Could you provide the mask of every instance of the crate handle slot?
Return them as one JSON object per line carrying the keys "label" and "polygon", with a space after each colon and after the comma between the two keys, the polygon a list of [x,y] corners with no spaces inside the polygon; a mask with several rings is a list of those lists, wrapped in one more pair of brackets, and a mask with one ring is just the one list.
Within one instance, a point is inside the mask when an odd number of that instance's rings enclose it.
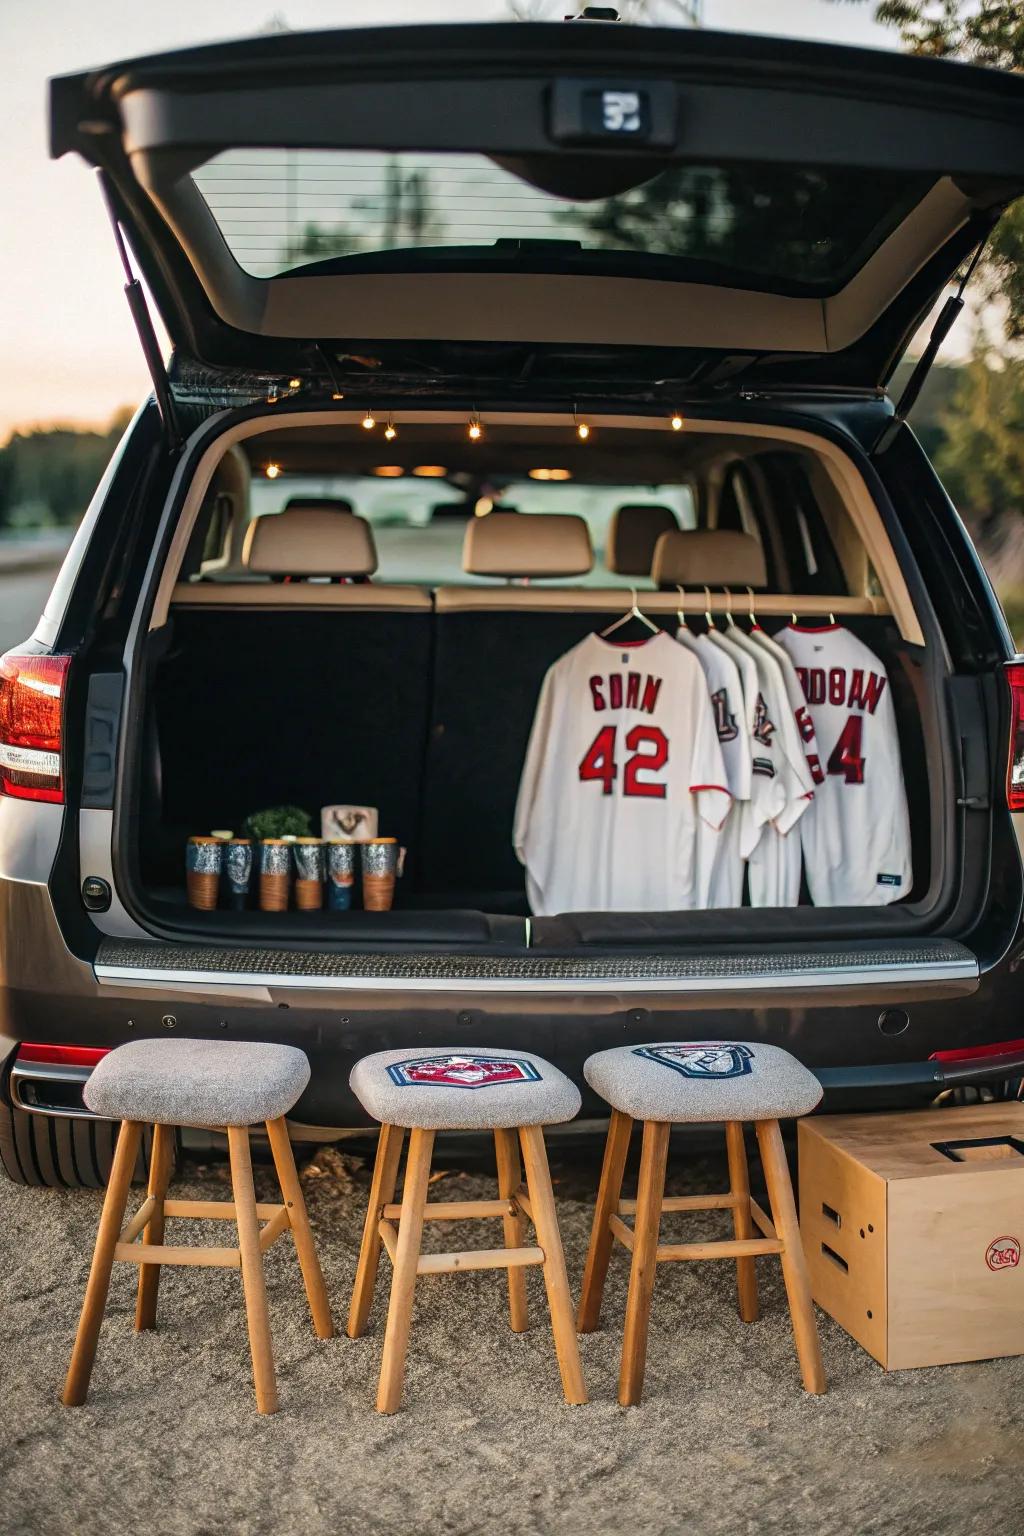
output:
{"label": "crate handle slot", "polygon": [[842,1225],[842,1219],[840,1213],[827,1203],[822,1201],[822,1214],[839,1230]]}
{"label": "crate handle slot", "polygon": [[826,1243],[821,1242],[821,1250],[824,1256],[834,1264],[845,1274],[849,1274],[849,1265],[847,1261]]}

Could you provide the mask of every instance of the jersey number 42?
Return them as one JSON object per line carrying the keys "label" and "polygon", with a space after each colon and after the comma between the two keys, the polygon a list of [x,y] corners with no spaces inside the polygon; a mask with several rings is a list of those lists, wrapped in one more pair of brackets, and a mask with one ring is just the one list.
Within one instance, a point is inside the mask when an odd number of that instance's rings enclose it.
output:
{"label": "jersey number 42", "polygon": [[[653,774],[666,766],[669,756],[669,745],[663,731],[656,727],[636,725],[625,736],[625,748],[631,755],[624,764],[623,794],[632,797],[666,798],[665,782],[653,782],[648,778],[641,778],[640,773]],[[617,727],[609,725],[600,729],[581,761],[579,767],[579,780],[584,781],[600,781],[603,795],[612,795],[619,771],[617,757]]]}

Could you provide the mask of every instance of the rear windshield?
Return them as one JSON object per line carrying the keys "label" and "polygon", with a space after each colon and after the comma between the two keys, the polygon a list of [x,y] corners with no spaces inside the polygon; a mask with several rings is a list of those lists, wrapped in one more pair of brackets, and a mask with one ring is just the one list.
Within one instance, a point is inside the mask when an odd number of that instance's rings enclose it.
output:
{"label": "rear windshield", "polygon": [[[546,192],[483,155],[238,149],[218,155],[192,175],[237,262],[250,274],[265,278],[329,261],[347,266],[401,265],[450,264],[461,251],[475,264],[554,260],[562,267],[660,268],[660,276],[771,286],[774,291],[836,291],[926,190],[919,178],[854,169],[774,166],[671,166],[612,196],[578,198]],[[553,159],[524,168],[536,181],[573,174]]]}
{"label": "rear windshield", "polygon": [[496,473],[468,488],[443,477],[443,466],[422,465],[419,473],[378,474],[374,476],[292,475],[278,479],[254,478],[250,490],[251,516],[275,515],[291,500],[326,498],[329,502],[345,504],[372,524],[379,562],[376,580],[430,585],[475,583],[462,569],[462,550],[467,521],[495,510],[514,510],[524,513],[568,513],[582,516],[588,525],[595,554],[595,568],[588,576],[572,580],[574,585],[612,586],[651,585],[650,581],[618,576],[605,568],[604,551],[612,515],[619,506],[656,504],[669,507],[683,529],[697,525],[692,492],[688,485],[632,485],[588,484],[560,478],[566,472],[556,465],[524,478],[510,477]]}

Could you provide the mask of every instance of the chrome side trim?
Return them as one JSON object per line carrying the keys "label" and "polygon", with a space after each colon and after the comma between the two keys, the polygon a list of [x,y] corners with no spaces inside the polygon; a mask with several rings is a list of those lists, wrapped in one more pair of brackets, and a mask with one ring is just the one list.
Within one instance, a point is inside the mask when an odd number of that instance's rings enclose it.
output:
{"label": "chrome side trim", "polygon": [[27,1113],[40,1115],[50,1118],[93,1119],[105,1118],[94,1114],[83,1104],[81,1108],[73,1111],[60,1107],[52,1107],[27,1101],[22,1092],[22,1084],[34,1083],[58,1082],[85,1085],[91,1074],[92,1068],[84,1066],[73,1066],[44,1063],[20,1062],[16,1060],[11,1068],[9,1080],[12,1103]]}
{"label": "chrome side trim", "polygon": [[818,990],[827,988],[934,984],[940,982],[977,982],[980,974],[976,958],[899,965],[844,965],[759,973],[722,971],[704,976],[586,976],[530,978],[519,976],[355,976],[190,970],[97,963],[94,968],[98,981],[112,985],[160,985],[201,984],[218,990],[241,986],[261,986],[271,989],[304,989],[310,991],[434,992],[562,994],[569,993],[623,993],[674,994],[780,990]]}

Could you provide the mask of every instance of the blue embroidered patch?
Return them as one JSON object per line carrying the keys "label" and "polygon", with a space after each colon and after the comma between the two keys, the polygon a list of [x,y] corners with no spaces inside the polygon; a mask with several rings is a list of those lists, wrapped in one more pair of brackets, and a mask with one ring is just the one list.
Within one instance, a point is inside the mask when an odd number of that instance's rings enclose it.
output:
{"label": "blue embroidered patch", "polygon": [[684,1044],[667,1044],[634,1048],[633,1053],[694,1079],[726,1079],[750,1074],[753,1053],[749,1047],[741,1044],[718,1042],[703,1042]]}
{"label": "blue embroidered patch", "polygon": [[387,1066],[387,1073],[397,1086],[439,1086],[471,1089],[524,1082],[541,1081],[541,1074],[529,1061],[511,1058],[495,1058],[472,1054],[454,1054],[443,1057],[416,1058]]}

